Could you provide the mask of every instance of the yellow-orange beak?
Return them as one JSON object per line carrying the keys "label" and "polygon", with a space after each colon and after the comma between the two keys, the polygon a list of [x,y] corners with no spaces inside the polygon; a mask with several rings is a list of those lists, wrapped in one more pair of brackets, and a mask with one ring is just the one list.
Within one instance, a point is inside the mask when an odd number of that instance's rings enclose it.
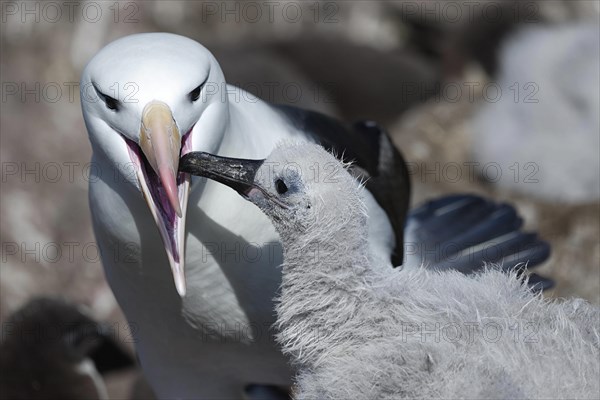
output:
{"label": "yellow-orange beak", "polygon": [[[185,221],[191,176],[178,170],[180,153],[182,145],[182,138],[178,129],[171,110],[167,104],[155,100],[148,103],[143,109],[140,132],[139,148],[134,145],[129,147],[131,160],[138,166],[137,175],[141,190],[159,230],[167,255],[172,272],[176,289],[181,296],[185,296],[186,288],[184,268],[185,254]],[[183,141],[188,143],[184,150],[189,151],[191,138],[187,134]],[[147,162],[144,162],[139,150],[143,153]]]}
{"label": "yellow-orange beak", "polygon": [[162,102],[154,100],[148,103],[143,110],[139,145],[150,165],[154,170],[158,176],[165,190],[168,200],[175,211],[178,217],[182,217],[181,206],[179,200],[176,177],[178,169],[179,157],[181,146],[181,136],[175,122],[171,111],[168,105]]}

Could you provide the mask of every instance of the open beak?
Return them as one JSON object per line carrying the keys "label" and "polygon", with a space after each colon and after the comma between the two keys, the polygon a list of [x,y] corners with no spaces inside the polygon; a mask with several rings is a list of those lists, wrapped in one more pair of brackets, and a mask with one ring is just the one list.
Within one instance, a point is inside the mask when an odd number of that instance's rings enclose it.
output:
{"label": "open beak", "polygon": [[136,165],[136,171],[142,192],[157,225],[166,250],[177,291],[183,297],[186,292],[184,266],[185,222],[191,175],[183,172],[178,172],[180,154],[184,154],[191,150],[191,130],[182,138],[168,104],[155,100],[148,103],[142,111],[142,116],[139,146],[128,140],[130,158]]}
{"label": "open beak", "polygon": [[195,175],[206,177],[221,183],[235,190],[243,197],[253,202],[255,198],[254,194],[258,194],[262,197],[284,208],[288,208],[288,206],[264,188],[256,184],[256,176],[258,171],[263,164],[265,160],[258,160],[231,158],[218,156],[203,152],[190,152],[181,157],[180,170]]}

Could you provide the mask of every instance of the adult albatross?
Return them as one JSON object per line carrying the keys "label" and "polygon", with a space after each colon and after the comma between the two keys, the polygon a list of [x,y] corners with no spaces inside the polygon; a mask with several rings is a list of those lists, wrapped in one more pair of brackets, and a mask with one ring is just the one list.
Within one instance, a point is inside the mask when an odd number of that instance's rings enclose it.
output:
{"label": "adult albatross", "polygon": [[[369,242],[374,254],[399,263],[402,258],[402,242],[409,195],[408,173],[404,162],[383,131],[368,122],[347,129],[333,119],[311,112],[270,105],[235,87],[227,85],[219,65],[209,51],[191,39],[161,32],[128,36],[106,45],[88,64],[81,78],[82,109],[93,151],[89,196],[95,234],[101,253],[107,279],[130,324],[143,370],[159,398],[239,398],[247,384],[289,385],[293,371],[273,340],[274,296],[281,280],[279,268],[283,255],[277,234],[266,217],[226,186],[178,171],[179,158],[192,151],[203,151],[224,156],[251,159],[264,159],[281,140],[312,140],[357,162],[356,174],[367,179],[366,201],[369,217]],[[519,218],[514,214],[500,214],[488,202],[472,203],[461,198],[428,205],[415,216],[412,232],[429,244],[435,231],[451,239],[469,231],[469,224],[452,225],[452,220],[471,221],[478,234],[462,235],[457,249],[508,234],[512,242],[499,241],[504,256],[517,254],[517,245],[525,243],[527,259],[544,259],[548,247],[537,239],[522,241]],[[316,166],[316,172],[327,178],[327,166]],[[441,216],[442,227],[428,223]],[[476,211],[476,222],[464,215]],[[472,265],[481,265],[481,258],[471,259]]]}

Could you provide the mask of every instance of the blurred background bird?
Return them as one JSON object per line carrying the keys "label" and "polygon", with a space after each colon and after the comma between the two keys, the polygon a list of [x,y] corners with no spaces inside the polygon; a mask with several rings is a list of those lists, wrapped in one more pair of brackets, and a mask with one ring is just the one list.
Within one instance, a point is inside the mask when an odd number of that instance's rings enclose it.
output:
{"label": "blurred background bird", "polygon": [[[255,2],[75,2],[72,9],[35,2],[2,2],[1,38],[2,116],[0,123],[0,156],[2,163],[0,218],[1,250],[0,323],[34,296],[58,294],[74,303],[87,305],[94,319],[125,327],[125,321],[106,283],[91,228],[87,198],[90,170],[90,152],[81,115],[78,82],[83,67],[102,46],[115,39],[136,32],[165,31],[186,35],[204,44],[218,58],[227,80],[268,101],[309,108],[350,121],[367,118],[383,123],[409,163],[413,185],[413,204],[447,193],[472,192],[515,202],[527,225],[552,242],[553,254],[540,272],[557,280],[557,287],[546,296],[581,296],[597,304],[600,300],[600,209],[596,198],[586,195],[568,203],[552,187],[533,151],[527,162],[539,163],[538,183],[524,180],[533,170],[516,158],[503,158],[481,151],[490,145],[484,131],[498,126],[493,89],[500,85],[504,98],[514,99],[516,87],[510,88],[517,80],[521,100],[532,92],[524,86],[532,80],[539,85],[538,106],[558,100],[544,95],[546,82],[529,77],[550,66],[542,60],[553,52],[538,52],[529,75],[512,79],[505,67],[516,61],[517,53],[509,50],[518,36],[539,28],[545,35],[598,23],[598,1],[483,1],[473,5],[432,1],[298,3],[284,0],[270,10]],[[598,91],[597,83],[572,79],[573,67],[570,62],[558,62],[549,76],[566,72],[560,83],[570,88],[554,92],[572,107],[581,126],[593,126],[593,103],[588,102]],[[112,375],[106,378],[110,398],[127,398],[134,376]],[[559,163],[577,163],[580,155],[565,151],[545,154],[545,159]],[[530,112],[532,104],[522,102],[515,107],[535,122],[552,117],[550,111]],[[582,164],[573,181],[589,176],[597,186],[600,174],[591,164]],[[580,58],[583,71],[589,67],[588,53]],[[504,184],[507,176],[520,182],[519,187]],[[505,136],[508,143],[521,140],[518,136]],[[546,139],[532,131],[522,133]],[[598,39],[591,39],[590,46],[598,46]],[[589,149],[595,140],[591,129]]]}
{"label": "blurred background bird", "polygon": [[2,325],[2,340],[0,344],[0,398],[8,400],[59,399],[93,399],[104,400],[110,398],[102,375],[135,366],[132,354],[122,347],[110,327],[102,325],[88,316],[82,308],[57,298],[46,298],[40,297],[32,300],[8,318]]}

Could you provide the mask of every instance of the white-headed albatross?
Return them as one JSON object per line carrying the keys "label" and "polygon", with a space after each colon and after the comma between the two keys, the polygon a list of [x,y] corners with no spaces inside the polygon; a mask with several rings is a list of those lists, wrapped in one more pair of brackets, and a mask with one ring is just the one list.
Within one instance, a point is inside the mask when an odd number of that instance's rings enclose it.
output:
{"label": "white-headed albatross", "polygon": [[[227,85],[218,63],[208,50],[191,39],[165,32],[130,35],[107,45],[88,64],[81,77],[82,109],[93,151],[89,196],[95,234],[100,249],[107,279],[129,322],[144,373],[160,398],[239,398],[246,385],[290,385],[293,370],[275,342],[270,328],[274,320],[274,297],[281,281],[282,248],[273,226],[262,213],[226,186],[178,171],[179,158],[192,151],[203,151],[223,156],[263,160],[280,140],[315,141],[357,163],[357,175],[366,180],[366,204],[369,216],[369,243],[374,254],[379,254],[389,267],[402,259],[403,230],[409,201],[409,185],[406,165],[383,131],[371,123],[361,123],[349,129],[331,118],[312,112],[267,104],[238,88]],[[429,221],[441,212],[423,212],[419,223],[427,232]],[[516,241],[500,257],[512,255],[520,242]],[[537,240],[539,254],[547,254],[547,246]],[[480,215],[482,220],[493,214],[493,207]],[[509,231],[518,231],[519,224],[512,224]],[[479,267],[482,261],[476,258],[471,265]],[[494,228],[483,229],[489,238]],[[468,206],[471,212],[483,204]],[[435,204],[450,211],[448,204]]]}

